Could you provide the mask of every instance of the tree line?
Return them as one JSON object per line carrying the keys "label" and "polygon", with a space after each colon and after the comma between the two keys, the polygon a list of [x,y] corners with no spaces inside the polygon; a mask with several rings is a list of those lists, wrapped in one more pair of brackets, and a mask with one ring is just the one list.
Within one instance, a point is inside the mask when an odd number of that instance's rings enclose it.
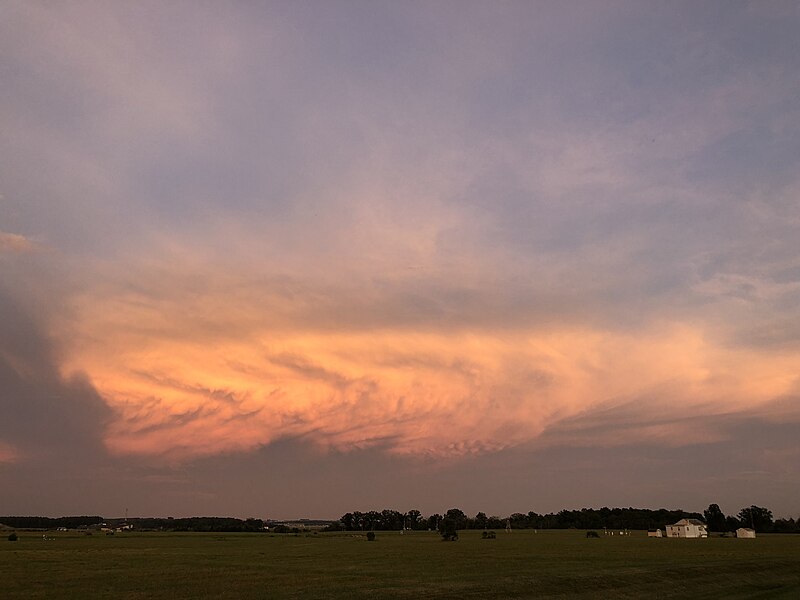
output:
{"label": "tree line", "polygon": [[684,518],[692,518],[705,520],[710,531],[719,532],[734,531],[740,527],[754,528],[757,532],[775,532],[800,533],[800,520],[788,519],[774,519],[770,509],[754,506],[744,508],[735,516],[725,516],[716,504],[712,504],[703,514],[681,510],[625,508],[610,508],[570,510],[541,514],[531,511],[527,513],[514,513],[507,517],[488,516],[483,511],[470,518],[459,508],[452,508],[442,514],[436,513],[426,517],[418,510],[403,512],[390,509],[363,512],[355,511],[344,514],[337,522],[330,525],[327,530],[365,531],[378,530],[440,530],[444,521],[455,523],[456,529],[500,529],[509,525],[514,529],[630,529],[634,530],[661,529]]}
{"label": "tree line", "polygon": [[621,508],[603,508],[599,509],[563,510],[556,513],[539,514],[533,511],[526,513],[513,513],[507,517],[491,516],[479,511],[474,517],[467,516],[461,509],[453,508],[441,514],[437,513],[425,517],[417,509],[404,513],[391,509],[363,512],[356,511],[346,513],[333,526],[345,530],[398,530],[404,528],[414,530],[437,530],[445,520],[454,522],[457,529],[500,529],[509,525],[514,529],[596,529],[605,527],[611,529],[645,529],[663,527],[682,518],[702,518],[701,514],[681,510]]}
{"label": "tree line", "polygon": [[266,523],[260,519],[242,519],[227,517],[152,518],[104,519],[99,516],[86,516],[53,518],[33,516],[12,516],[4,517],[0,516],[0,523],[8,527],[20,529],[55,529],[61,527],[65,527],[69,529],[88,529],[103,526],[114,528],[127,524],[138,530],[157,530],[182,532],[186,531],[209,532],[249,532],[264,531]]}
{"label": "tree line", "polygon": [[126,519],[128,524],[139,530],[157,530],[183,532],[193,531],[198,532],[255,532],[264,531],[266,523],[261,519],[250,518],[242,519],[227,517],[149,518],[137,518]]}
{"label": "tree line", "polygon": [[773,519],[773,514],[769,509],[754,505],[743,508],[734,516],[726,516],[717,504],[711,504],[704,512],[704,519],[710,531],[721,532],[734,531],[740,527],[751,528],[757,532],[788,533],[800,533],[800,519],[796,520],[792,518],[786,519]]}
{"label": "tree line", "polygon": [[69,529],[74,529],[96,525],[98,525],[104,521],[100,516],[70,516],[53,518],[36,516],[1,516],[0,523],[8,527],[22,529],[55,529],[61,527],[65,527]]}
{"label": "tree line", "polygon": [[[401,511],[386,509],[381,511],[349,512],[327,526],[327,531],[424,530],[441,530],[445,521],[458,529],[502,529],[509,525],[514,529],[627,529],[638,530],[662,528],[683,518],[703,519],[711,532],[730,532],[742,527],[752,528],[759,532],[800,533],[800,519],[775,519],[769,509],[753,505],[742,509],[735,515],[725,515],[717,504],[711,504],[702,514],[680,510],[625,508],[611,508],[568,510],[544,514],[533,512],[512,514],[507,517],[489,516],[481,511],[471,518],[458,508],[425,516],[418,510]],[[112,528],[128,524],[139,530],[218,532],[250,532],[265,531],[269,522],[259,519],[242,519],[227,517],[152,518],[104,519],[99,516],[72,516],[55,518],[35,516],[0,516],[0,524],[19,529],[55,529],[61,527],[72,529],[99,527],[104,524]],[[286,525],[271,528],[273,532],[291,531]]]}

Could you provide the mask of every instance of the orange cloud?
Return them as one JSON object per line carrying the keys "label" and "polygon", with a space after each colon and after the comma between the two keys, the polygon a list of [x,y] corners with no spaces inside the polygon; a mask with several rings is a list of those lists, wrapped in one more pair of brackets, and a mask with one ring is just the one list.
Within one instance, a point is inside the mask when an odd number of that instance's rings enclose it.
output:
{"label": "orange cloud", "polygon": [[[716,440],[723,434],[714,427],[714,415],[756,410],[796,387],[797,356],[772,354],[768,356],[743,348],[727,347],[705,337],[701,327],[673,322],[631,333],[565,325],[521,330],[419,326],[338,329],[313,321],[314,309],[332,300],[275,291],[230,288],[230,293],[205,291],[195,295],[183,288],[173,300],[156,300],[133,291],[90,294],[75,301],[73,326],[64,332],[70,341],[65,371],[84,371],[118,416],[106,433],[106,445],[115,453],[159,456],[175,462],[210,454],[247,451],[285,437],[304,437],[324,448],[342,450],[377,446],[395,454],[441,458],[488,452],[535,441],[610,445],[648,439],[656,443],[675,445]],[[570,431],[569,420],[633,402],[640,408],[640,426],[624,429],[625,440],[608,433]],[[666,412],[697,417],[684,423],[662,418]]]}
{"label": "orange cloud", "polygon": [[0,463],[13,463],[17,461],[19,457],[17,450],[9,444],[0,441]]}
{"label": "orange cloud", "polygon": [[25,253],[35,251],[39,245],[23,235],[5,232],[0,231],[0,253],[4,252],[17,253]]}

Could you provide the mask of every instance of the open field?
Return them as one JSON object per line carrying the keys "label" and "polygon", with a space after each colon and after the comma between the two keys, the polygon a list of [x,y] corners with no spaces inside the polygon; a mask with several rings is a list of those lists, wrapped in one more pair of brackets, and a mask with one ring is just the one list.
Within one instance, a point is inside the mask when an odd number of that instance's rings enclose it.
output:
{"label": "open field", "polygon": [[43,540],[41,532],[19,532],[19,542],[9,542],[0,537],[0,597],[5,599],[28,598],[284,598],[515,598],[580,597],[636,598],[646,596],[691,598],[800,598],[800,535],[765,535],[751,541],[728,538],[692,539],[648,539],[643,531],[627,537],[586,538],[583,531],[570,530],[533,532],[517,530],[510,534],[500,531],[496,540],[482,540],[480,531],[462,532],[458,543],[442,542],[436,533],[377,532],[375,543],[350,533],[283,535],[257,534],[131,533],[113,535],[47,532],[51,540]]}

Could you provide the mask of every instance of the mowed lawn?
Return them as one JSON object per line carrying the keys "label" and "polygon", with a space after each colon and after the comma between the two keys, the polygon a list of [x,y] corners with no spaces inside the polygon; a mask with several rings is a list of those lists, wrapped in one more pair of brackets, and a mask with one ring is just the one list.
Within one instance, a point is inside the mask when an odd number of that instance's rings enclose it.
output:
{"label": "mowed lawn", "polygon": [[48,532],[52,540],[42,540],[42,533],[20,531],[17,543],[0,538],[0,598],[106,598],[123,599],[146,598],[550,598],[637,598],[650,596],[661,598],[800,598],[800,535],[764,535],[754,539],[713,538],[701,540],[647,538],[645,532],[588,540],[583,531],[519,531],[508,534],[500,530],[494,540],[482,540],[480,531],[462,532],[458,542],[442,542],[435,532],[377,532],[375,542],[368,542],[364,536],[347,534],[289,534],[119,533],[114,536]]}

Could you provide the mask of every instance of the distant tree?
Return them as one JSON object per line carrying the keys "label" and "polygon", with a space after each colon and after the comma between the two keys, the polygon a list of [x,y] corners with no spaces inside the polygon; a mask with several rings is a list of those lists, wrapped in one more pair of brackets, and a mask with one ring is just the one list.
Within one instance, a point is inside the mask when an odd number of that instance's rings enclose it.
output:
{"label": "distant tree", "polygon": [[487,527],[492,528],[501,528],[505,527],[505,520],[500,518],[499,516],[491,516],[487,518]]}
{"label": "distant tree", "polygon": [[725,523],[726,531],[734,531],[740,527],[742,527],[742,525],[736,517],[732,516],[727,516],[725,519]]}
{"label": "distant tree", "polygon": [[795,533],[800,532],[800,521],[796,521],[792,518],[787,519],[777,519],[774,523],[773,528],[773,532],[780,533]]}
{"label": "distant tree", "polygon": [[710,504],[703,514],[709,531],[719,532],[723,532],[728,530],[726,522],[726,517],[717,504]]}
{"label": "distant tree", "polygon": [[446,517],[441,521],[440,532],[444,541],[455,541],[458,539],[457,526],[455,519],[448,517]]}
{"label": "distant tree", "polygon": [[455,524],[456,529],[466,529],[467,515],[461,510],[457,508],[450,508],[445,514],[445,518],[452,520]]}
{"label": "distant tree", "polygon": [[527,515],[520,513],[512,513],[509,518],[510,519],[512,528],[516,529],[520,529],[528,527],[528,522]]}
{"label": "distant tree", "polygon": [[478,512],[474,519],[475,527],[478,528],[486,529],[487,525],[487,515],[483,512]]}
{"label": "distant tree", "polygon": [[555,516],[555,527],[560,529],[574,527],[574,520],[573,522],[571,511],[567,510],[560,510]]}
{"label": "distant tree", "polygon": [[256,532],[259,531],[264,531],[264,527],[265,525],[264,521],[260,519],[248,518],[245,522],[243,528],[244,531]]}
{"label": "distant tree", "polygon": [[376,529],[387,530],[398,530],[402,529],[404,515],[396,510],[385,509],[381,512],[380,521],[380,527],[376,527]]}
{"label": "distant tree", "polygon": [[354,524],[354,519],[352,513],[348,512],[339,519],[344,529],[348,531],[355,529]]}
{"label": "distant tree", "polygon": [[406,526],[412,529],[417,529],[422,520],[422,515],[420,511],[415,509],[412,509],[405,514]]}
{"label": "distant tree", "polygon": [[752,505],[751,507],[742,509],[737,516],[743,527],[751,527],[758,532],[768,532],[772,530],[773,522],[773,516],[771,511],[765,508]]}
{"label": "distant tree", "polygon": [[362,519],[362,529],[370,530],[379,529],[381,524],[381,513],[374,511],[369,511],[363,514]]}
{"label": "distant tree", "polygon": [[352,530],[364,530],[364,516],[361,512],[357,511],[353,511],[352,516]]}
{"label": "distant tree", "polygon": [[439,528],[442,518],[441,514],[436,513],[430,516],[429,515],[427,522],[429,530],[436,530]]}

